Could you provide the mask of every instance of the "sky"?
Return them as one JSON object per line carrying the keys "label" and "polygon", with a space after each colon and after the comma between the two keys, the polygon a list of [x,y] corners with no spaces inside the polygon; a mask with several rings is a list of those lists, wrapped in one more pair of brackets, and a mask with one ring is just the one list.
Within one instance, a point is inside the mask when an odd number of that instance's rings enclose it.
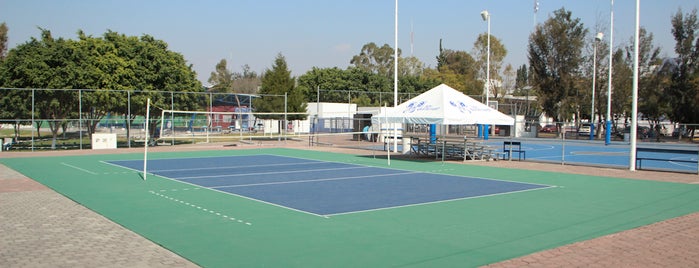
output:
{"label": "sky", "polygon": [[[0,22],[5,22],[9,28],[8,43],[10,49],[40,36],[40,28],[50,30],[55,37],[76,39],[78,29],[89,35],[101,36],[109,30],[132,36],[150,35],[169,44],[169,49],[182,54],[197,73],[197,78],[205,84],[220,59],[228,60],[228,68],[235,72],[242,72],[242,66],[246,64],[259,74],[271,68],[277,55],[281,53],[285,58],[293,76],[301,76],[314,67],[324,68],[331,67],[347,68],[353,55],[360,54],[362,46],[370,42],[394,46],[395,24],[395,0],[92,0],[0,0]],[[491,17],[491,34],[502,41],[509,53],[503,62],[517,67],[527,63],[527,49],[528,38],[536,23],[543,23],[556,10],[563,8],[569,11],[589,29],[589,39],[593,41],[594,33],[603,30],[605,42],[609,42],[611,0],[539,0],[539,10],[535,12],[533,0],[399,0],[398,5],[398,44],[403,56],[415,56],[428,67],[435,67],[441,38],[444,49],[471,51],[478,35],[487,32],[487,24],[480,16],[481,10],[488,10]],[[674,41],[671,34],[671,18],[681,7],[683,14],[699,7],[697,0],[641,0],[641,25],[654,34],[655,45],[661,48],[661,55],[669,57],[674,56]],[[627,46],[634,35],[636,0],[616,0],[614,4],[614,47]]]}

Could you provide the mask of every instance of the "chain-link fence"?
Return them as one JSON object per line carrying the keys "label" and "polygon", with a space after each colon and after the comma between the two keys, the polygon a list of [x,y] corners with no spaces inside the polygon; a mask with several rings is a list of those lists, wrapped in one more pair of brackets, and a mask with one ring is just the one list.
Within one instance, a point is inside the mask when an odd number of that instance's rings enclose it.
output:
{"label": "chain-link fence", "polygon": [[[384,138],[390,136],[429,138],[431,125],[403,124],[399,126],[376,126],[371,123],[371,116],[378,114],[379,106],[387,106],[393,102],[393,94],[388,92],[317,91],[315,100],[307,102],[306,120],[284,120],[283,111],[278,111],[279,118],[269,121],[254,116],[256,95],[228,93],[96,90],[0,89],[0,136],[3,150],[71,149],[91,149],[93,143],[92,134],[113,134],[118,148],[138,147],[148,140],[147,133],[168,144],[191,143],[215,140],[237,140],[259,138],[276,139],[293,137],[310,140],[309,144],[336,144],[378,150],[386,149]],[[532,99],[520,97],[502,101],[496,106],[499,111],[517,118],[515,126],[490,126],[486,136],[482,127],[471,125],[437,126],[436,136],[443,140],[478,140],[490,142],[490,146],[497,147],[497,142],[503,140],[517,140],[532,144],[551,144],[562,148],[573,143],[591,146],[586,150],[613,145],[628,146],[632,139],[628,121],[620,120],[611,126],[608,140],[606,125],[565,122],[542,121]],[[635,137],[640,146],[672,146],[696,150],[699,124],[639,121]],[[556,157],[536,158],[532,153],[526,159],[569,163],[571,158],[565,159],[566,153]],[[152,129],[145,129],[146,99],[151,99],[153,106],[150,124]],[[164,110],[204,112],[198,115],[179,115],[175,112],[159,114]],[[418,94],[400,93],[399,102],[412,98]],[[330,109],[322,103],[335,106]]]}

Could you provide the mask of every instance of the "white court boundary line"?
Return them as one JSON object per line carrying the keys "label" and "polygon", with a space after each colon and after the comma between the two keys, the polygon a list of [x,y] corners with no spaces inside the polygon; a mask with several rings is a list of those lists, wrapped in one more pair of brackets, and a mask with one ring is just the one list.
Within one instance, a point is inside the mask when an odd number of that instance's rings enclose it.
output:
{"label": "white court boundary line", "polygon": [[[440,203],[502,195],[538,190],[557,188],[561,188],[560,186],[500,179],[479,177],[469,177],[455,174],[433,173],[422,171],[412,171],[382,166],[377,166],[365,164],[332,161],[320,160],[308,158],[273,154],[260,154],[254,156],[268,156],[297,159],[301,159],[323,163],[332,163],[352,165],[357,166],[352,168],[377,168],[398,171],[403,171],[407,174],[417,174],[421,173],[454,177],[465,179],[474,179],[496,181],[541,186],[540,188],[528,189],[516,191],[509,191],[487,195],[483,195],[427,202],[365,210],[331,214],[319,214],[274,203],[234,193],[228,192],[212,187],[208,187],[184,181],[180,178],[176,179],[156,174],[150,174],[164,179],[186,184],[192,186],[242,198],[245,199],[305,214],[328,219],[332,216],[337,216],[383,210]],[[233,155],[229,156],[193,157],[186,157],[186,159],[215,158],[222,157],[244,157],[248,155]],[[141,171],[128,167],[106,162],[108,164],[141,172]],[[156,160],[169,160],[182,159],[184,158],[165,158]],[[135,161],[133,160],[119,160],[111,162],[128,161]],[[383,175],[371,175],[370,177],[385,176]],[[309,170],[297,171],[300,172],[310,172]],[[290,172],[273,172],[276,174]],[[332,178],[321,180],[334,180]],[[286,183],[294,183],[294,181],[289,181]],[[390,176],[396,173],[384,175]]]}
{"label": "white court boundary line", "polygon": [[64,162],[61,162],[61,166],[62,165],[72,168],[94,175],[99,175],[99,174],[76,166],[68,164]]}

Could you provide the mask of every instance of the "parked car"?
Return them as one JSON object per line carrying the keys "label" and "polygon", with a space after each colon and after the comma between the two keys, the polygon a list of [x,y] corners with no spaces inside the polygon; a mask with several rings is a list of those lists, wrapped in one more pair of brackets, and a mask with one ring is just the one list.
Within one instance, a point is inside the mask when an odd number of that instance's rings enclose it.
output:
{"label": "parked car", "polygon": [[589,136],[591,131],[591,124],[587,123],[582,123],[578,128],[577,132],[579,136]]}
{"label": "parked car", "polygon": [[[638,126],[637,129],[637,133],[636,133],[638,138],[646,138],[653,137],[654,135],[648,126]],[[623,138],[625,134],[630,134],[630,127],[626,127],[620,132],[616,133],[616,134],[619,138]]]}
{"label": "parked car", "polygon": [[679,128],[675,128],[672,133],[672,137],[677,138],[681,136],[681,137],[685,138],[689,136],[689,130],[683,127],[677,127]]}
{"label": "parked car", "polygon": [[547,124],[549,125],[546,125],[540,129],[540,132],[548,133],[552,133],[557,131],[557,129],[556,125],[551,124]]}
{"label": "parked car", "polygon": [[684,138],[690,137],[695,138],[699,138],[699,128],[697,128],[693,130],[685,127],[680,127],[682,128],[677,128],[673,131],[672,136],[676,138],[680,136]]}

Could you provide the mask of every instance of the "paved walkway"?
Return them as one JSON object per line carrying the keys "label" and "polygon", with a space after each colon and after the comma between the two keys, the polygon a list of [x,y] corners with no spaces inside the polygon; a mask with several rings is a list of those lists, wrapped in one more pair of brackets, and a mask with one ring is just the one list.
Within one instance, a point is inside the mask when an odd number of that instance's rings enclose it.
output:
{"label": "paved walkway", "polygon": [[[0,266],[5,267],[196,267],[196,265],[49,189],[0,164]],[[541,252],[493,264],[487,267],[699,267],[699,212],[642,227]],[[512,161],[477,162],[473,164],[503,167],[541,170],[637,179],[649,179],[694,184],[699,182],[697,174],[680,174],[644,171],[634,172],[601,168]],[[15,157],[30,157],[37,154],[14,154]],[[350,153],[362,153],[352,150],[346,150]],[[119,150],[121,154],[129,150]]]}
{"label": "paved walkway", "polygon": [[0,267],[197,267],[195,264],[126,229],[119,225],[28,178],[0,164]]}

